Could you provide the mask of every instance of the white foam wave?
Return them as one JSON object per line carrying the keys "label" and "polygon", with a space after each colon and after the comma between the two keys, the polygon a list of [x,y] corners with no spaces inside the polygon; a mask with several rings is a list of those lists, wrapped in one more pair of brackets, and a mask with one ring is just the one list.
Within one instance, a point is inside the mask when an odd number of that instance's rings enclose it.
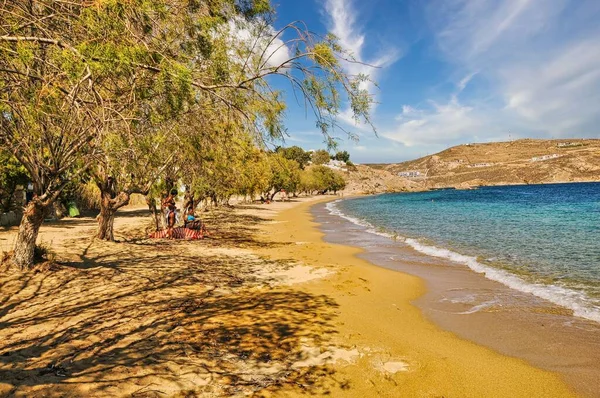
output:
{"label": "white foam wave", "polygon": [[484,310],[493,306],[499,303],[498,300],[490,300],[474,306],[470,309],[466,311],[458,313],[458,315],[466,315],[475,313]]}
{"label": "white foam wave", "polygon": [[338,209],[336,205],[338,203],[342,200],[341,199],[332,202],[328,202],[325,207],[331,214],[340,217],[349,221],[357,225],[367,228],[367,232],[388,238],[394,238],[394,235],[386,232],[378,230],[370,223],[364,220],[352,217],[345,214]]}
{"label": "white foam wave", "polygon": [[374,228],[374,226],[366,221],[345,215],[344,213],[340,211],[336,205],[337,203],[341,202],[341,199],[335,201],[326,203],[326,208],[330,214],[335,215],[342,218],[347,220],[357,225],[362,226],[368,228]]}
{"label": "white foam wave", "polygon": [[429,256],[447,259],[454,262],[468,266],[472,270],[482,274],[487,278],[501,283],[510,288],[536,296],[573,311],[573,315],[600,323],[600,309],[591,306],[588,297],[583,293],[560,286],[535,283],[528,282],[519,277],[504,270],[494,268],[478,262],[475,257],[463,255],[450,250],[422,243],[416,239],[410,238],[397,237],[391,234],[377,231],[375,227],[367,221],[348,216],[339,210],[336,205],[340,200],[329,202],[326,206],[330,214],[338,216],[358,225],[367,228],[367,232],[390,238],[394,237],[402,240],[416,250]]}

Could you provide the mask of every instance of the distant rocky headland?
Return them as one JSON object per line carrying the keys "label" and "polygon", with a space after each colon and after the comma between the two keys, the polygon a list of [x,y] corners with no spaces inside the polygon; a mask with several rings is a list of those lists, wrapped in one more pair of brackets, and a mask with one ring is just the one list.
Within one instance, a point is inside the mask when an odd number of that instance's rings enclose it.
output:
{"label": "distant rocky headland", "polygon": [[464,144],[449,148],[439,153],[414,160],[395,164],[372,164],[359,166],[356,171],[347,173],[348,186],[345,192],[356,193],[371,193],[411,191],[446,188],[468,189],[480,186],[600,181],[600,139],[566,139],[552,140],[522,139],[506,142]]}

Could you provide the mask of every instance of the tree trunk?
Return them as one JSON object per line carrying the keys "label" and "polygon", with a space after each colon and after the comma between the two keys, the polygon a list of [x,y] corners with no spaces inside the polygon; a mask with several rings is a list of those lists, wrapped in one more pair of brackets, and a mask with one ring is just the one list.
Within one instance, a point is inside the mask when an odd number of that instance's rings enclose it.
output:
{"label": "tree trunk", "polygon": [[193,208],[195,208],[195,204],[196,204],[194,200],[194,195],[190,192],[187,189],[186,192],[184,195],[183,207],[182,208],[185,213],[190,206]]}
{"label": "tree trunk", "polygon": [[96,237],[99,239],[109,241],[114,241],[114,221],[116,211],[129,203],[130,195],[125,192],[121,192],[117,195],[115,195],[114,184],[112,183],[112,179],[107,179],[106,183],[98,184],[101,191],[100,212],[98,219],[98,231]]}
{"label": "tree trunk", "polygon": [[110,205],[107,206],[101,203],[101,209],[100,214],[98,220],[98,229],[97,238],[108,241],[114,241],[114,221],[116,210],[112,209]]}
{"label": "tree trunk", "polygon": [[43,205],[38,199],[34,199],[25,207],[23,216],[21,221],[17,238],[15,244],[12,262],[22,270],[31,269],[34,264],[34,255],[35,245],[40,227],[47,213],[48,207]]}
{"label": "tree trunk", "polygon": [[270,200],[272,203],[274,200],[274,198],[276,194],[280,192],[281,188],[277,189],[279,188],[275,187],[274,191],[271,193],[267,195],[269,201]]}

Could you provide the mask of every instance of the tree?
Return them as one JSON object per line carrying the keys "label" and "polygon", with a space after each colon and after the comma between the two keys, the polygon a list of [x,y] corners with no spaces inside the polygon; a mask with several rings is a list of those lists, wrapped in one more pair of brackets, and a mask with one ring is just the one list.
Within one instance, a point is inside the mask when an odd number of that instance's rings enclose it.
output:
{"label": "tree", "polygon": [[346,163],[350,160],[350,154],[346,151],[339,151],[331,158],[335,159],[333,160],[342,161]]}
{"label": "tree", "polygon": [[[40,225],[54,202],[68,183],[95,162],[102,134],[109,128],[119,131],[128,127],[117,126],[118,122],[129,123],[135,118],[135,103],[159,96],[174,109],[181,111],[191,84],[188,70],[180,65],[164,43],[173,43],[160,36],[160,27],[171,26],[170,33],[187,22],[191,12],[172,16],[165,9],[177,9],[175,0],[150,2],[142,0],[101,2],[96,4],[81,2],[62,2],[47,0],[33,0],[26,2],[3,2],[0,7],[0,144],[11,152],[27,170],[33,180],[35,196],[25,210],[15,245],[13,260],[21,269],[33,265],[33,250]],[[250,13],[248,5],[240,5],[235,12]],[[102,183],[107,190],[109,181]]]}
{"label": "tree", "polygon": [[298,146],[287,147],[289,148],[282,147],[278,147],[276,151],[280,153],[287,159],[296,161],[301,169],[304,170],[305,166],[308,164],[311,159],[311,155]]}
{"label": "tree", "polygon": [[312,163],[316,165],[322,165],[327,163],[330,161],[330,157],[329,153],[325,150],[318,150],[312,153]]}
{"label": "tree", "polygon": [[274,196],[283,189],[289,192],[296,192],[300,184],[300,169],[296,161],[287,159],[278,153],[269,153],[268,160],[271,172],[271,179],[267,188],[264,192],[264,196],[269,200],[273,200]]}
{"label": "tree", "polygon": [[164,125],[155,126],[139,123],[127,132],[107,134],[102,141],[101,149],[103,154],[98,157],[98,162],[92,169],[91,173],[100,193],[100,213],[98,219],[98,227],[97,238],[114,242],[114,233],[113,228],[115,213],[122,207],[128,204],[132,194],[137,193],[145,196],[149,194],[152,187],[166,168],[170,165],[174,158],[178,143],[175,132],[176,128],[170,128]]}
{"label": "tree", "polygon": [[[30,267],[33,262],[34,247],[39,228],[54,202],[67,183],[90,164],[102,115],[97,91],[102,84],[102,79],[93,79],[90,66],[79,57],[79,52],[61,37],[68,34],[78,35],[78,28],[61,16],[70,15],[76,7],[60,2],[53,4],[43,4],[36,2],[4,2],[0,7],[0,145],[14,155],[25,168],[33,181],[34,197],[25,208],[15,245],[13,260],[20,268]],[[52,37],[37,36],[49,31],[60,33]]]}
{"label": "tree", "polygon": [[182,138],[176,152],[177,157],[174,163],[179,165],[179,173],[183,184],[190,187],[190,194],[196,203],[205,199],[209,199],[215,204],[222,202],[227,202],[232,195],[237,194],[251,197],[261,192],[263,187],[270,177],[264,173],[269,169],[264,164],[265,155],[256,145],[253,135],[246,129],[242,119],[221,104],[213,104],[221,107],[221,112],[194,112],[186,115],[185,121],[182,125],[180,134]]}
{"label": "tree", "polygon": [[333,172],[333,176],[330,181],[328,188],[328,189],[332,190],[336,195],[337,191],[342,190],[346,187],[346,182],[343,176],[337,172]]}
{"label": "tree", "polygon": [[[130,52],[131,46],[117,46],[127,35],[116,35],[114,31],[101,29],[100,19],[118,21],[119,10],[114,4],[103,7],[91,7],[85,3],[32,0],[27,2],[3,2],[0,9],[0,143],[10,151],[27,170],[33,182],[34,197],[25,208],[15,245],[13,262],[21,268],[32,266],[34,248],[39,228],[52,205],[70,182],[86,172],[89,166],[95,162],[100,138],[108,124],[128,117],[123,112],[131,98],[129,87],[138,87],[132,76],[138,68],[132,66],[134,62],[142,62],[144,57]],[[130,67],[124,67],[121,61],[129,51]]]}
{"label": "tree", "polygon": [[314,192],[319,190],[320,188],[319,182],[317,180],[315,175],[309,167],[301,173],[300,178],[299,191],[310,195],[314,194]]}
{"label": "tree", "polygon": [[329,168],[325,166],[313,166],[310,171],[313,173],[316,184],[316,188],[321,194],[325,194],[330,190],[336,192],[345,188],[346,184],[345,180],[342,175]]}

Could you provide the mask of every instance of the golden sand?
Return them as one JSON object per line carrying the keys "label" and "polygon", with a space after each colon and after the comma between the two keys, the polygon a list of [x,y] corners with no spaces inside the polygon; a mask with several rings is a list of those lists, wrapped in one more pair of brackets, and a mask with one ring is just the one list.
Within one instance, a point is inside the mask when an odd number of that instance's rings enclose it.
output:
{"label": "golden sand", "polygon": [[[284,210],[274,217],[277,222],[264,226],[268,238],[283,244],[274,248],[259,250],[260,254],[276,259],[295,259],[319,269],[327,269],[330,273],[322,278],[303,284],[302,289],[309,293],[329,296],[339,305],[335,322],[337,346],[346,348],[347,357],[334,361],[337,383],[329,386],[332,396],[370,397],[375,396],[404,397],[566,397],[575,395],[558,375],[532,367],[522,360],[501,355],[489,349],[461,339],[429,322],[411,303],[425,292],[421,279],[406,274],[377,267],[356,257],[360,251],[356,248],[326,243],[322,240],[323,235],[311,219],[309,208],[313,203],[303,203],[295,207]],[[297,391],[291,387],[274,395],[286,396]]]}

